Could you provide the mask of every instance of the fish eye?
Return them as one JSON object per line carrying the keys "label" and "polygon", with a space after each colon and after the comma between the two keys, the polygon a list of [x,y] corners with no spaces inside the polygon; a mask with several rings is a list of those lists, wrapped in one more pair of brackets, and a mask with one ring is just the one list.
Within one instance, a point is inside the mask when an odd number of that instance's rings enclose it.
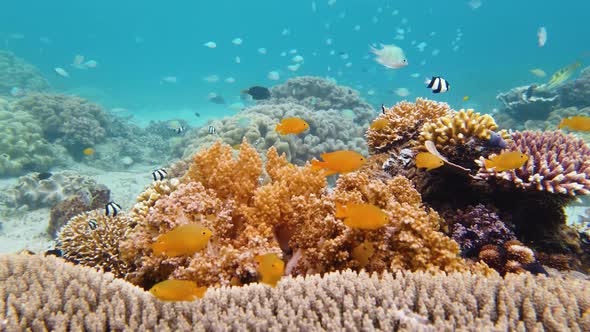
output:
{"label": "fish eye", "polygon": [[203,230],[202,235],[206,235],[206,232],[204,231]]}

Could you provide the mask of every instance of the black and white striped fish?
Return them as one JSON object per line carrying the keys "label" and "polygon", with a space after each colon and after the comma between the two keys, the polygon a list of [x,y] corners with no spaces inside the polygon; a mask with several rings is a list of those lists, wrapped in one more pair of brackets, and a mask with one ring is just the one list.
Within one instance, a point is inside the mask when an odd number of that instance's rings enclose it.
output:
{"label": "black and white striped fish", "polygon": [[118,212],[121,210],[121,206],[118,204],[112,201],[105,205],[105,215],[108,216],[117,216]]}
{"label": "black and white striped fish", "polygon": [[208,129],[208,133],[211,134],[215,134],[216,132],[216,131],[215,127],[211,126],[209,126]]}
{"label": "black and white striped fish", "polygon": [[97,227],[98,226],[97,221],[96,219],[90,219],[88,222],[88,226],[91,230],[95,230]]}
{"label": "black and white striped fish", "polygon": [[182,134],[185,130],[185,127],[181,125],[175,128],[169,128],[172,130],[176,133],[178,134]]}
{"label": "black and white striped fish", "polygon": [[432,77],[431,79],[427,79],[425,80],[425,84],[427,84],[427,88],[431,89],[433,93],[443,93],[449,90],[450,85],[449,84],[444,78],[440,77]]}
{"label": "black and white striped fish", "polygon": [[382,114],[385,114],[386,113],[386,109],[383,103],[381,106]]}
{"label": "black and white striped fish", "polygon": [[155,182],[156,181],[161,181],[165,179],[167,175],[167,171],[163,168],[162,168],[152,172],[152,176]]}

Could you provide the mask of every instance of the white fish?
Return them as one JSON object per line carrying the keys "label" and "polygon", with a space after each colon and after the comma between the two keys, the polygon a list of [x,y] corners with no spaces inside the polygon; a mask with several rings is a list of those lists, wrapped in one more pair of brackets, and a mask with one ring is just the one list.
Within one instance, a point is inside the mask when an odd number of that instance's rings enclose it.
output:
{"label": "white fish", "polygon": [[164,180],[167,176],[167,171],[163,168],[159,169],[152,172],[152,176],[155,182],[156,181],[160,181]]}
{"label": "white fish", "polygon": [[225,79],[225,82],[228,83],[234,83],[236,82],[235,78],[231,77],[229,77]]}
{"label": "white fish", "polygon": [[539,47],[543,47],[545,44],[547,40],[547,32],[545,27],[540,27],[537,32],[538,42]]}
{"label": "white fish", "polygon": [[234,60],[236,64],[237,62],[237,64],[241,63],[241,58],[238,56],[236,56]]}
{"label": "white fish", "polygon": [[68,78],[70,77],[67,71],[64,69],[60,67],[55,67],[54,70],[58,75],[64,77]]}
{"label": "white fish", "polygon": [[398,69],[407,66],[408,62],[406,58],[402,49],[394,45],[385,45],[381,44],[381,49],[377,49],[371,46],[371,52],[376,54],[375,61],[384,66],[391,69]]}
{"label": "white fish", "polygon": [[278,72],[276,71],[272,71],[267,74],[267,78],[270,80],[279,80],[280,78],[280,76]]}
{"label": "white fish", "polygon": [[285,57],[287,54],[287,52],[285,51],[281,52],[280,55],[281,57]]}
{"label": "white fish", "polygon": [[289,65],[287,67],[288,70],[293,72],[297,71],[300,67],[300,65],[298,62],[297,64]]}
{"label": "white fish", "polygon": [[166,76],[162,78],[162,82],[171,83],[177,83],[177,81],[178,81],[176,76]]}
{"label": "white fish", "polygon": [[212,49],[217,47],[216,43],[212,41],[211,41],[204,43],[203,46],[207,47]]}
{"label": "white fish", "polygon": [[440,50],[439,49],[435,49],[431,52],[432,56],[437,56],[440,52]]}
{"label": "white fish", "polygon": [[361,26],[357,24],[357,26],[356,24],[353,28],[354,31],[360,31],[361,27]]}
{"label": "white fish", "polygon": [[417,78],[421,75],[418,73],[413,73],[409,76],[413,78]]}
{"label": "white fish", "polygon": [[430,79],[426,78],[424,83],[427,84],[427,88],[431,89],[433,93],[437,94],[439,93],[443,93],[449,90],[450,85],[449,84],[444,78],[440,77],[434,77],[434,76]]}
{"label": "white fish", "polygon": [[416,46],[419,51],[419,52],[423,52],[427,45],[427,43],[423,42],[420,43]]}
{"label": "white fish", "polygon": [[410,91],[406,88],[401,87],[403,88],[398,88],[394,90],[394,93],[399,96],[402,97],[407,97],[410,93]]}
{"label": "white fish", "polygon": [[371,22],[372,20],[373,25],[374,24],[378,23],[379,20],[378,19],[376,16],[373,16]]}
{"label": "white fish", "polygon": [[399,10],[396,10],[392,11],[392,16],[395,16],[399,14]]}
{"label": "white fish", "polygon": [[208,83],[214,83],[219,82],[220,79],[218,75],[212,74],[214,75],[210,75],[203,78],[204,81]]}
{"label": "white fish", "polygon": [[297,53],[297,49],[291,49],[290,51],[289,49],[289,54],[293,55]]}
{"label": "white fish", "polygon": [[334,50],[330,50],[329,54],[331,55],[335,55],[336,53],[336,51]]}
{"label": "white fish", "polygon": [[297,63],[305,61],[304,60],[304,59],[301,55],[297,55],[293,57],[292,60],[293,62],[297,62]]}
{"label": "white fish", "polygon": [[330,6],[334,6],[332,5],[336,4],[336,0],[328,0],[327,4]]}
{"label": "white fish", "polygon": [[234,38],[232,41],[233,44],[236,45],[241,45],[243,42],[244,41],[240,38]]}
{"label": "white fish", "polygon": [[314,11],[314,14],[317,10],[317,6],[315,1],[312,1],[311,4],[311,9],[313,13]]}
{"label": "white fish", "polygon": [[208,134],[211,134],[212,135],[216,133],[216,130],[214,126],[209,126],[208,129]]}
{"label": "white fish", "polygon": [[286,36],[290,35],[291,33],[291,32],[290,28],[284,28],[281,33],[281,35]]}
{"label": "white fish", "polygon": [[367,92],[367,94],[371,96],[375,94],[375,91],[373,89],[369,89]]}
{"label": "white fish", "polygon": [[94,60],[89,60],[84,63],[84,66],[87,68],[96,68],[98,66],[98,62]]}
{"label": "white fish", "polygon": [[471,0],[467,2],[467,4],[471,9],[475,10],[482,6],[482,1],[480,0]]}
{"label": "white fish", "polygon": [[350,56],[346,53],[344,53],[340,55],[340,58],[344,60],[348,59],[349,57]]}
{"label": "white fish", "polygon": [[351,62],[347,62],[345,65],[345,67],[351,67],[352,65],[352,63]]}
{"label": "white fish", "polygon": [[73,59],[72,64],[74,67],[82,65],[85,59],[86,58],[82,55],[78,55],[80,54],[76,55],[75,54],[74,61]]}
{"label": "white fish", "polygon": [[331,38],[327,38],[325,41],[326,45],[332,45],[333,41]]}
{"label": "white fish", "polygon": [[238,110],[242,110],[245,106],[244,104],[240,102],[235,102],[237,103],[233,103],[230,105],[229,106],[230,109],[240,111]]}
{"label": "white fish", "polygon": [[267,49],[265,48],[258,48],[258,53],[263,54],[267,54]]}

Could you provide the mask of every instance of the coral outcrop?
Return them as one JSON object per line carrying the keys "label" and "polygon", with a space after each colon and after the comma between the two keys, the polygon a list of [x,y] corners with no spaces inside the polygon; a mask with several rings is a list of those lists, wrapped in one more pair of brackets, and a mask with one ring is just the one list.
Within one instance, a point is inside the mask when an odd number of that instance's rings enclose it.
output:
{"label": "coral outcrop", "polygon": [[[343,118],[341,113],[337,110],[321,110],[313,111],[297,104],[290,103],[282,104],[263,104],[249,107],[233,116],[211,123],[216,129],[216,135],[208,134],[208,128],[204,127],[187,135],[179,147],[183,148],[182,156],[186,158],[191,157],[203,145],[209,145],[221,138],[226,143],[232,146],[239,145],[244,138],[259,151],[265,151],[271,147],[276,148],[279,154],[285,153],[289,161],[298,165],[304,165],[306,161],[317,158],[323,153],[343,149],[354,150],[362,153],[366,152],[363,136],[364,128],[360,126],[351,119]],[[310,129],[298,135],[281,135],[275,131],[276,124],[285,117],[300,117],[310,124]]]}
{"label": "coral outcrop", "polygon": [[452,115],[453,113],[448,104],[442,103],[420,98],[417,98],[415,103],[403,101],[398,103],[390,108],[385,108],[381,114],[376,119],[376,121],[386,120],[386,124],[383,128],[377,129],[369,128],[366,133],[368,149],[374,153],[379,153],[388,152],[390,149],[408,141],[417,139],[420,129],[426,124],[436,122],[439,118]]}
{"label": "coral outcrop", "polygon": [[562,107],[568,107],[572,106],[581,108],[590,107],[590,67],[587,67],[582,70],[580,74],[576,79],[568,81],[558,88]]}
{"label": "coral outcrop", "polygon": [[4,50],[0,50],[0,95],[9,96],[11,89],[16,88],[22,89],[26,92],[47,92],[50,88],[49,83],[35,66],[18,57],[12,52]]}
{"label": "coral outcrop", "polygon": [[[522,122],[533,119],[542,120],[546,118],[549,113],[560,105],[560,99],[557,91],[550,89],[544,89],[535,85],[528,85],[514,88],[507,92],[498,94],[496,98],[504,104],[499,113],[505,113],[509,115],[518,122]],[[512,128],[516,130],[521,128]]]}

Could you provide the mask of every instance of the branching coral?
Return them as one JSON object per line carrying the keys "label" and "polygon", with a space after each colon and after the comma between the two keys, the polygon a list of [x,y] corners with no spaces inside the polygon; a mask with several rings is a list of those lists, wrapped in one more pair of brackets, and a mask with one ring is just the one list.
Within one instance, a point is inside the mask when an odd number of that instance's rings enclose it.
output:
{"label": "branching coral", "polygon": [[370,151],[377,152],[386,152],[393,147],[409,140],[417,138],[421,127],[426,124],[434,122],[438,119],[445,116],[451,116],[453,112],[447,103],[441,103],[421,98],[417,98],[414,103],[403,101],[384,111],[376,120],[386,119],[386,124],[384,128],[378,130],[369,128],[366,133],[367,141]]}
{"label": "branching coral", "polygon": [[538,132],[525,131],[512,133],[512,141],[505,151],[520,151],[530,157],[523,167],[514,170],[499,172],[492,170],[485,169],[482,158],[476,161],[480,167],[477,177],[487,179],[494,177],[505,180],[520,188],[531,190],[570,195],[570,196],[590,194],[590,148],[583,140],[572,135],[567,135],[559,131],[547,132]]}
{"label": "branching coral", "polygon": [[128,272],[128,268],[125,262],[121,259],[119,247],[120,242],[130,230],[131,219],[122,213],[115,216],[105,216],[103,208],[78,215],[71,219],[60,231],[57,237],[57,249],[61,250],[64,258],[84,265],[98,268],[105,271],[114,273],[117,277],[121,277]]}

